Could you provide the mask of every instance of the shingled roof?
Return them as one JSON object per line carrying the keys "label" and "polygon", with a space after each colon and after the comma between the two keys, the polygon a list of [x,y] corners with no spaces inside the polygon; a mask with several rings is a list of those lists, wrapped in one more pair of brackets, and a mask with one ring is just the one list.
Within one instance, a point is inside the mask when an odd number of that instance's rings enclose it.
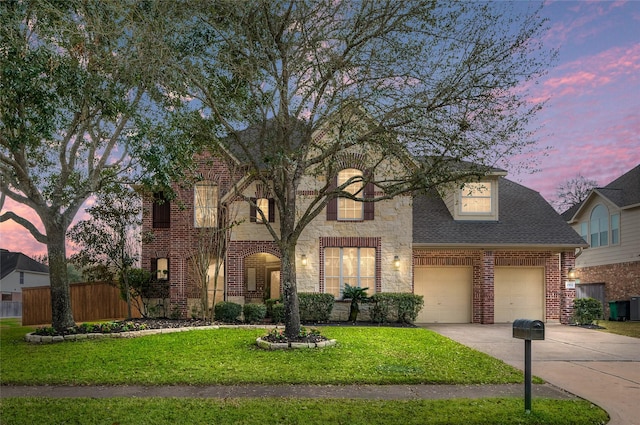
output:
{"label": "shingled roof", "polygon": [[566,211],[562,213],[562,217],[567,221],[572,221],[584,205],[594,196],[599,195],[607,199],[618,207],[622,209],[638,205],[640,205],[640,164],[602,188],[594,188],[584,201],[571,207]]}
{"label": "shingled roof", "polygon": [[537,192],[504,178],[499,178],[499,221],[458,221],[454,220],[441,197],[436,193],[414,197],[413,206],[413,242],[415,246],[475,246],[490,247],[495,246],[571,248],[586,247],[586,243]]}
{"label": "shingled roof", "polygon": [[4,249],[0,249],[0,279],[2,279],[14,271],[24,271],[48,274],[50,269],[45,265],[38,262],[20,252],[11,252]]}

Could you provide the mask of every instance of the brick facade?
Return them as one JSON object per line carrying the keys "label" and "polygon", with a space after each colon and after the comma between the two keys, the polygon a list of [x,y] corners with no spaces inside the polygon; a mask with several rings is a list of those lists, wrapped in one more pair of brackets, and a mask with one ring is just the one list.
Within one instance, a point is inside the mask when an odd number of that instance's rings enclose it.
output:
{"label": "brick facade", "polygon": [[629,300],[632,296],[636,296],[640,295],[640,261],[635,261],[597,266],[577,268],[577,278],[579,278],[581,284],[600,283],[604,283],[605,293],[605,307],[609,306],[607,301]]}
{"label": "brick facade", "polygon": [[566,289],[564,283],[567,278],[568,270],[574,266],[575,257],[572,251],[561,252],[548,251],[470,250],[460,249],[442,250],[421,249],[413,251],[413,266],[473,266],[472,301],[472,323],[489,324],[494,323],[494,273],[495,267],[544,267],[545,289],[545,320],[569,324],[572,314],[573,300],[575,296],[575,289]]}

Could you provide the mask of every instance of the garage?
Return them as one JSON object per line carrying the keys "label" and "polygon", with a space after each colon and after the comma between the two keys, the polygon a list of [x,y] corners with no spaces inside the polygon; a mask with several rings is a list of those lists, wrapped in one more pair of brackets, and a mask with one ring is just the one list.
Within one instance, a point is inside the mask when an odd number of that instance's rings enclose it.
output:
{"label": "garage", "polygon": [[544,267],[496,267],[494,271],[494,323],[509,323],[519,318],[545,320],[545,290]]}
{"label": "garage", "polygon": [[414,272],[414,293],[424,297],[424,307],[419,314],[416,321],[420,323],[470,323],[472,311],[472,288],[473,274],[472,267],[415,267]]}

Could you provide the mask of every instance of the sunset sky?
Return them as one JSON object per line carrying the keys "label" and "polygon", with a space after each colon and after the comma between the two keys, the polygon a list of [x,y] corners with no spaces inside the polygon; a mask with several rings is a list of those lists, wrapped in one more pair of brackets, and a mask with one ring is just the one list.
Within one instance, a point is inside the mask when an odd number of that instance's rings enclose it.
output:
{"label": "sunset sky", "polygon": [[[557,185],[579,175],[596,180],[601,187],[640,163],[640,1],[547,1],[542,13],[549,19],[550,30],[545,41],[547,47],[559,49],[559,57],[555,65],[531,94],[537,99],[550,99],[537,124],[544,125],[538,134],[540,153],[538,157],[539,171],[533,174],[511,173],[509,178],[539,192],[549,201],[553,200]],[[22,227],[12,222],[0,223],[0,248],[32,255],[46,254],[46,247],[38,242]],[[4,209],[17,211],[29,219],[35,215],[7,200]]]}

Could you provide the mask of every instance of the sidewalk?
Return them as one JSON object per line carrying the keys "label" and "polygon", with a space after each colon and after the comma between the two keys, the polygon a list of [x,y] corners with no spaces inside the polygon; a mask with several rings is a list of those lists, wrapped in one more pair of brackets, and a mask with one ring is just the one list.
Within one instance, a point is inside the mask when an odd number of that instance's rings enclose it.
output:
{"label": "sidewalk", "polygon": [[[87,397],[94,398],[125,397],[162,397],[195,398],[242,398],[246,397],[261,398],[265,397],[286,398],[337,398],[399,400],[469,398],[473,399],[495,397],[524,397],[524,384],[505,384],[503,385],[322,385],[261,385],[213,386],[0,386],[0,398],[15,397],[39,397],[62,398]],[[550,384],[538,384],[532,386],[532,398],[575,399],[576,396]]]}

